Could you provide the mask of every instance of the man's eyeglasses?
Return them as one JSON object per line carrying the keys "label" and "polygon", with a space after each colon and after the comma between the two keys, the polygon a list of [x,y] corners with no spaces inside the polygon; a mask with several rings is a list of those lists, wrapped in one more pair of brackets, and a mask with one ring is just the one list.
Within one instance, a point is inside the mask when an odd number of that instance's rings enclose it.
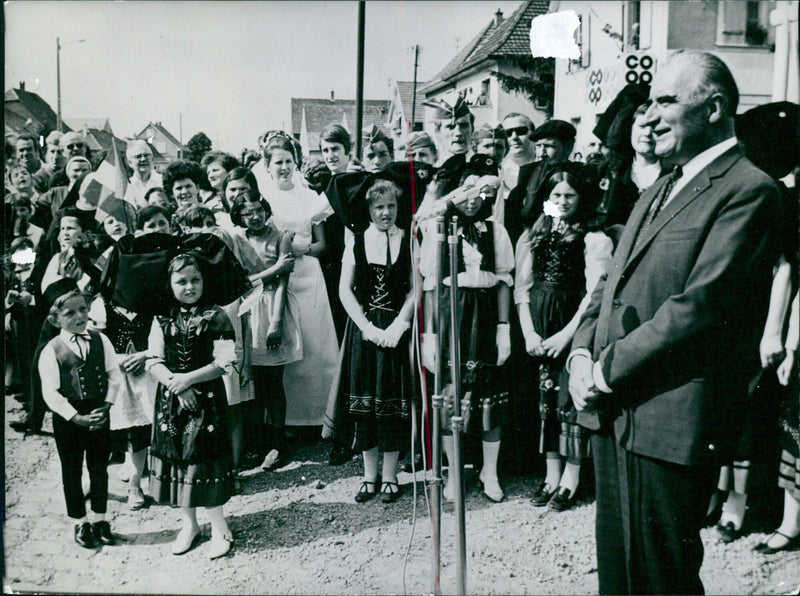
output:
{"label": "man's eyeglasses", "polygon": [[65,149],[72,150],[78,149],[83,150],[85,146],[85,145],[84,145],[80,143],[76,144],[68,144]]}
{"label": "man's eyeglasses", "polygon": [[505,131],[508,137],[510,137],[514,134],[520,137],[527,136],[531,130],[526,126],[519,126],[521,127],[508,128],[504,128]]}

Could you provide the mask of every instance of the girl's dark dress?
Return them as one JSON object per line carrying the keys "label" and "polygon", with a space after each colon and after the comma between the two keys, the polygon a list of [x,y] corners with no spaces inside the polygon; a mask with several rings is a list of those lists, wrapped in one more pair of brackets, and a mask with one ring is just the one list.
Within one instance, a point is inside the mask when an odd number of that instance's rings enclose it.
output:
{"label": "girl's dark dress", "polygon": [[[545,339],[562,330],[577,313],[589,285],[592,289],[596,281],[604,272],[611,254],[611,241],[602,233],[593,232],[588,234],[584,226],[574,226],[565,230],[552,230],[532,245],[529,229],[521,236],[517,251],[518,261],[516,302],[521,303],[519,292],[528,291],[530,314],[536,333]],[[539,449],[541,453],[558,452],[564,457],[588,457],[588,433],[575,423],[577,414],[568,391],[568,376],[564,369],[569,350],[568,345],[558,358],[537,358],[533,360],[538,366],[538,385],[540,424]]]}
{"label": "girl's dark dress", "polygon": [[[532,320],[537,333],[544,339],[563,329],[577,311],[584,294],[584,234],[577,234],[568,240],[560,234],[551,232],[532,248],[534,285],[530,295],[530,308]],[[557,451],[569,457],[588,457],[588,441],[580,426],[575,424],[576,413],[567,389],[568,378],[564,372],[567,349],[556,359],[546,358],[539,364],[540,452]]]}
{"label": "girl's dark dress", "polygon": [[[233,482],[230,439],[227,422],[227,401],[222,377],[194,385],[199,410],[192,413],[181,408],[178,399],[160,384],[156,396],[153,426],[150,492],[155,500],[183,507],[214,507],[224,504],[233,493]],[[234,343],[234,332],[229,319],[218,306],[206,308],[176,308],[167,316],[155,318],[150,336],[149,348],[154,358],[148,362],[148,367],[160,361],[173,373],[185,373],[201,368],[213,362],[223,369],[233,361]]]}
{"label": "girl's dark dress", "polygon": [[[362,333],[355,324],[346,337],[340,388],[347,394],[350,414],[355,421],[355,451],[367,451],[377,446],[380,452],[402,451],[410,440],[411,403],[416,394],[411,372],[407,331],[395,348],[383,348],[362,338]],[[379,329],[386,329],[396,318],[404,303],[410,288],[410,262],[408,239],[404,237],[396,260],[389,265],[368,263],[366,253],[364,232],[354,236],[353,256],[355,260],[354,293],[368,320]]]}
{"label": "girl's dark dress", "polygon": [[[461,241],[458,264],[458,306],[462,392],[461,406],[465,417],[466,432],[473,435],[505,425],[508,421],[509,399],[509,381],[507,367],[497,365],[496,331],[498,322],[498,284],[502,282],[513,287],[512,271],[514,267],[513,249],[504,227],[492,221],[476,221],[465,223],[460,233]],[[435,271],[432,265],[435,249],[432,232],[423,236],[423,243],[420,269],[424,279],[424,290],[432,290],[435,286]],[[450,383],[449,352],[450,319],[446,317],[442,333],[444,338],[443,355],[445,383]],[[445,286],[440,307],[449,312],[449,262],[445,260]],[[448,429],[453,414],[449,406],[443,421]]]}

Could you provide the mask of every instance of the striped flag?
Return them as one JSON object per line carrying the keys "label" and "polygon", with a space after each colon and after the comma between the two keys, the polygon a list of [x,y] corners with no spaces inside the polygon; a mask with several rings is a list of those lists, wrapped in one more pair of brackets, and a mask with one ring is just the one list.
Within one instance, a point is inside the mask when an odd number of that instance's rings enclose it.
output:
{"label": "striped flag", "polygon": [[133,233],[135,229],[136,210],[130,203],[119,198],[113,193],[109,193],[103,197],[98,205],[95,219],[101,224],[108,216],[112,216],[117,220],[127,225],[128,233]]}
{"label": "striped flag", "polygon": [[80,194],[84,201],[96,207],[100,205],[106,198],[114,194],[112,190],[102,182],[100,177],[96,171],[87,175],[81,185]]}
{"label": "striped flag", "polygon": [[102,184],[107,187],[114,190],[117,197],[124,198],[126,192],[128,181],[127,175],[124,164],[124,153],[117,144],[116,139],[112,138],[112,148],[98,167],[95,173]]}

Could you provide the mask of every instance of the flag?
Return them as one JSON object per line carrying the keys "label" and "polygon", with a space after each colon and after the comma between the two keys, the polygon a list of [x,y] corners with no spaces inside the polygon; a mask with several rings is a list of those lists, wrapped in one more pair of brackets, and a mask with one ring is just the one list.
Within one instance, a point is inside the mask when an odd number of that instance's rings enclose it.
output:
{"label": "flag", "polygon": [[114,158],[114,165],[116,173],[114,188],[117,196],[123,198],[126,193],[128,182],[127,172],[125,166],[125,159],[124,152],[117,144],[115,138],[112,138],[112,154]]}
{"label": "flag", "polygon": [[[101,178],[96,171],[87,175],[81,185],[80,194],[84,201],[96,207],[97,207],[108,197],[114,195],[113,191],[101,182]],[[99,217],[99,210],[96,216]]]}
{"label": "flag", "polygon": [[112,216],[117,220],[126,224],[129,233],[133,233],[135,229],[136,210],[131,204],[118,197],[107,188],[103,187],[109,193],[105,193],[97,207],[95,218],[101,224],[108,216]]}
{"label": "flag", "polygon": [[95,173],[101,184],[110,189],[114,189],[116,196],[124,199],[128,182],[127,173],[125,169],[124,162],[125,157],[116,142],[116,138],[112,138],[112,144],[111,149],[98,167]]}

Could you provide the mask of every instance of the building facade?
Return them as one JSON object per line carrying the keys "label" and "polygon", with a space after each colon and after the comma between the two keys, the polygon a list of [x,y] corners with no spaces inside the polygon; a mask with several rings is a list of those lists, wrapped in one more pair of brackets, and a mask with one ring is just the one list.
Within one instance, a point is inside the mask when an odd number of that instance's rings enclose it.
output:
{"label": "building facade", "polygon": [[667,57],[679,48],[709,51],[719,56],[731,69],[740,91],[739,113],[762,103],[781,100],[799,102],[797,48],[797,20],[798,2],[746,1],[693,2],[627,1],[590,2],[569,1],[551,2],[550,12],[572,10],[579,16],[581,24],[575,35],[581,54],[578,60],[556,60],[553,117],[573,123],[578,132],[574,149],[585,154],[588,146],[594,140],[592,131],[599,117],[626,82],[649,82]]}
{"label": "building facade", "polygon": [[[496,126],[507,113],[518,112],[527,115],[537,126],[546,120],[552,107],[550,101],[535,104],[523,93],[505,91],[496,73],[510,77],[522,77],[526,74],[520,63],[531,58],[530,41],[530,26],[532,18],[548,13],[549,2],[526,1],[507,19],[499,9],[492,19],[422,90],[428,100],[442,99],[452,106],[459,95],[465,99],[475,117],[475,128],[488,124]],[[433,132],[432,122],[434,110],[426,107],[425,120],[425,130]]]}

